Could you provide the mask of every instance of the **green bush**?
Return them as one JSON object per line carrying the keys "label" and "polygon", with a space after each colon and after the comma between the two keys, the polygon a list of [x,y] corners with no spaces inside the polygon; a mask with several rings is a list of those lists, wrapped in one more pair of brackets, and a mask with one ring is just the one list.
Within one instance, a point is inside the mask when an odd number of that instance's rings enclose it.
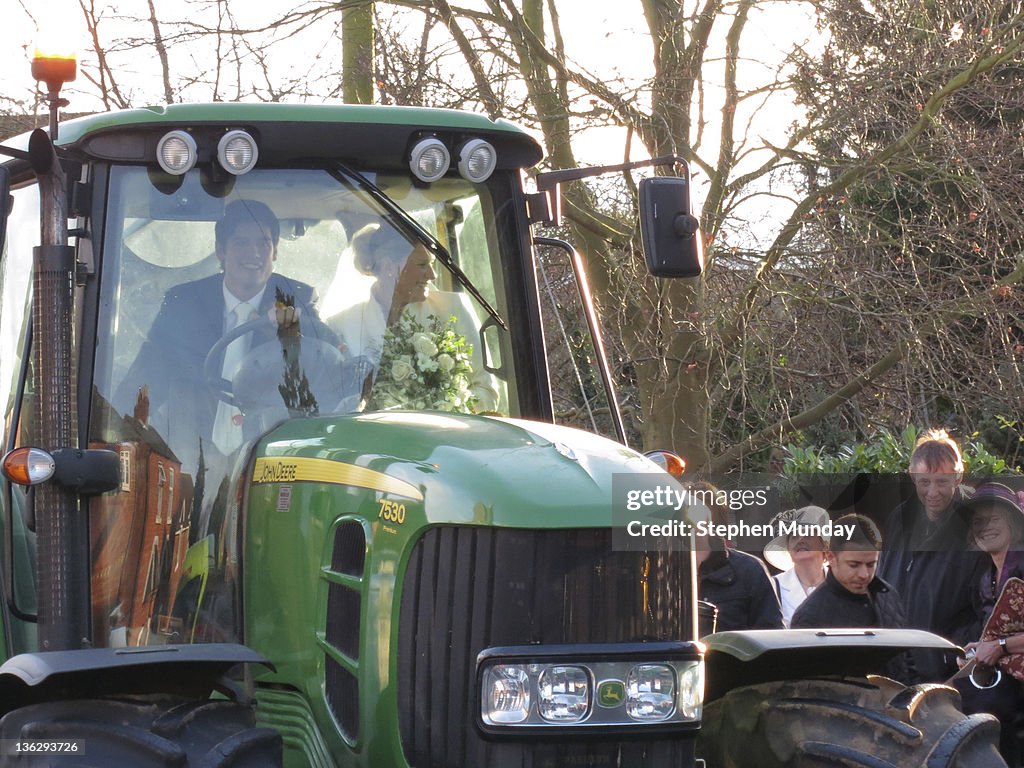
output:
{"label": "green bush", "polygon": [[[851,474],[861,472],[885,474],[906,471],[913,450],[921,431],[913,425],[909,425],[899,434],[883,427],[870,441],[845,445],[833,452],[809,446],[786,445],[783,469],[785,476],[792,477],[820,474]],[[1008,465],[1004,459],[991,453],[975,432],[961,444],[966,473],[975,477],[1004,474],[1021,474],[1021,468]]]}

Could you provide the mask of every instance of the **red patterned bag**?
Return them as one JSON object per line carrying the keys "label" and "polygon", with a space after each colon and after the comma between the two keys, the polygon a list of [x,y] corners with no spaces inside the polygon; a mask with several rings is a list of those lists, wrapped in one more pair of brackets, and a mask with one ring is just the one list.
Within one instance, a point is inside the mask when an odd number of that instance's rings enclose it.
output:
{"label": "red patterned bag", "polygon": [[[981,635],[981,641],[989,641],[1017,634],[1024,633],[1024,580],[1015,577],[1007,580]],[[998,668],[1024,682],[1024,652],[1004,655],[998,662]]]}

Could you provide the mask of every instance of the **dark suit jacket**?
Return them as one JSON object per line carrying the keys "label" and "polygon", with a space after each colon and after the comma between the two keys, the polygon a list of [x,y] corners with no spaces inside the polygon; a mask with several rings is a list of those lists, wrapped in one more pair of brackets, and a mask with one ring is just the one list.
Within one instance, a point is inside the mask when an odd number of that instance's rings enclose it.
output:
{"label": "dark suit jacket", "polygon": [[[980,630],[972,600],[972,591],[989,560],[985,554],[967,548],[967,524],[955,508],[948,510],[928,538],[915,545],[913,539],[914,526],[923,524],[925,513],[915,496],[897,506],[886,519],[883,534],[883,548],[878,568],[878,576],[890,584],[902,595],[905,602],[908,627],[930,631],[961,645],[976,639]],[[919,670],[923,680],[938,682],[946,679],[957,670],[954,653],[935,650],[918,652]],[[954,507],[966,499],[962,490],[954,500]]]}
{"label": "dark suit jacket", "polygon": [[750,629],[783,629],[784,625],[780,603],[771,579],[764,565],[757,557],[735,549],[712,551],[699,568],[699,595],[701,599],[715,604],[718,609],[717,632]]}
{"label": "dark suit jacket", "polygon": [[[178,436],[201,437],[207,446],[212,432],[218,399],[203,377],[204,361],[213,346],[224,334],[223,276],[218,274],[172,288],[168,291],[140,352],[118,390],[117,403],[134,402],[138,390],[144,385],[148,386],[151,413],[164,408],[169,414],[169,422]],[[264,318],[274,304],[277,289],[294,297],[296,307],[301,308],[300,329],[303,336],[316,338],[337,345],[337,337],[319,320],[315,306],[315,292],[310,285],[273,273],[267,284],[258,311]],[[253,334],[250,349],[276,338],[276,328],[268,322]],[[222,367],[223,354],[213,363],[217,371]]]}

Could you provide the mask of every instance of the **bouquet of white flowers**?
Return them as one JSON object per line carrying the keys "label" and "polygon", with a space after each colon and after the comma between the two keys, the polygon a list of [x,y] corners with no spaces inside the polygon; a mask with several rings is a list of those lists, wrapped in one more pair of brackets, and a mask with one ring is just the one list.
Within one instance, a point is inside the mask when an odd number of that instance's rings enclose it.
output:
{"label": "bouquet of white flowers", "polygon": [[405,408],[459,412],[472,412],[478,403],[470,388],[472,346],[467,343],[465,337],[455,332],[455,316],[444,321],[432,315],[428,316],[426,326],[407,312],[385,333],[377,375],[366,406],[372,409]]}

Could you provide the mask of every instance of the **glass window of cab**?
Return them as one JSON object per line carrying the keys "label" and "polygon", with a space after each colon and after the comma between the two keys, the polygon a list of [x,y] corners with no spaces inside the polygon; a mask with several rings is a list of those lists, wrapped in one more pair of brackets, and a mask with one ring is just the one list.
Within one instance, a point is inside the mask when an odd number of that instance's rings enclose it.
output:
{"label": "glass window of cab", "polygon": [[[489,188],[452,177],[422,188],[402,174],[365,174],[391,201],[385,204],[364,185],[330,169],[259,169],[242,176],[215,180],[198,168],[178,178],[141,167],[111,167],[102,248],[102,296],[98,325],[90,442],[117,450],[126,473],[120,493],[100,500],[93,508],[93,624],[98,644],[123,645],[237,639],[231,482],[245,445],[287,418],[393,408],[518,415],[508,335],[491,316],[508,317],[500,242]],[[132,534],[121,518],[146,515],[146,547],[119,539]],[[435,241],[451,256],[488,307],[436,256]],[[124,552],[138,550],[137,588],[126,588]]]}

